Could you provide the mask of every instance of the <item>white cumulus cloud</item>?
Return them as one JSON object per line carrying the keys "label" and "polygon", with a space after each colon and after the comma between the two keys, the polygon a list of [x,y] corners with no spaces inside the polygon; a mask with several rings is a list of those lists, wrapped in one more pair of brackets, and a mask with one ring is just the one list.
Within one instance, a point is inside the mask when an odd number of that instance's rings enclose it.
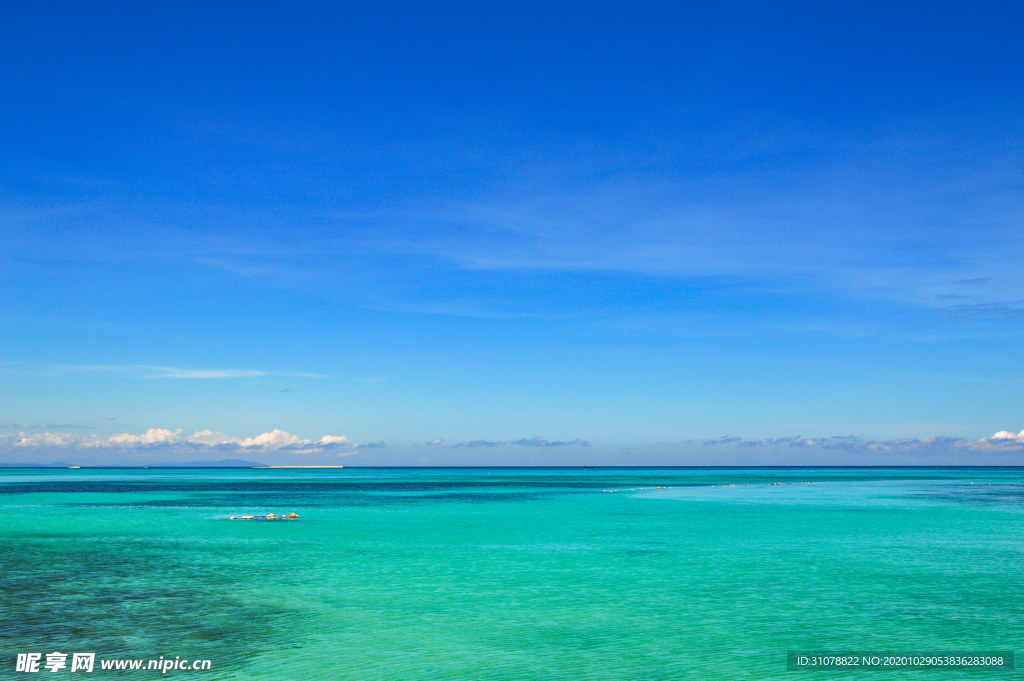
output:
{"label": "white cumulus cloud", "polygon": [[152,428],[141,435],[135,435],[127,433],[118,434],[110,437],[108,441],[113,444],[132,446],[137,446],[169,444],[173,444],[182,441],[180,429],[174,432],[166,429]]}
{"label": "white cumulus cloud", "polygon": [[225,433],[206,430],[196,432],[187,439],[189,443],[197,445],[215,446],[230,445],[237,445],[241,443],[241,439]]}
{"label": "white cumulus cloud", "polygon": [[238,443],[240,447],[250,448],[279,449],[285,447],[310,445],[313,441],[301,439],[297,436],[275,428],[273,431],[259,435],[253,438],[246,438]]}
{"label": "white cumulus cloud", "polygon": [[1002,441],[1014,441],[1024,443],[1024,429],[1019,433],[1015,433],[1011,431],[999,431],[989,438],[986,439],[989,441],[995,442]]}
{"label": "white cumulus cloud", "polygon": [[[344,435],[325,435],[316,442],[278,429],[252,437],[241,438],[231,434],[205,429],[184,437],[181,429],[173,431],[162,428],[151,428],[141,434],[122,433],[104,437],[95,434],[87,436],[71,433],[0,434],[0,447],[16,447],[20,449],[44,448],[113,449],[133,449],[170,447],[176,450],[200,451],[205,450],[268,451],[279,450],[303,454],[322,452],[326,450],[341,451],[341,457],[354,452],[360,445]],[[383,443],[374,443],[367,446],[383,446]]]}
{"label": "white cumulus cloud", "polygon": [[57,448],[80,447],[88,448],[106,445],[105,441],[100,440],[95,436],[86,437],[81,435],[70,433],[47,433],[43,433],[26,435],[25,433],[20,433],[16,436],[0,436],[0,445],[6,444],[17,447],[26,448],[38,448],[42,447]]}

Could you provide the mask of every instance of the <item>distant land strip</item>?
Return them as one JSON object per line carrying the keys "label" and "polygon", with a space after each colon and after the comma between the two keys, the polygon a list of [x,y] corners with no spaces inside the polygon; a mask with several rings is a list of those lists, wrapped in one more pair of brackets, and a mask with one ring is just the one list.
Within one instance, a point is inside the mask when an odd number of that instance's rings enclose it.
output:
{"label": "distant land strip", "polygon": [[317,466],[299,465],[280,465],[278,466],[252,466],[256,469],[331,469],[337,469],[344,468],[344,466],[338,465],[321,465]]}

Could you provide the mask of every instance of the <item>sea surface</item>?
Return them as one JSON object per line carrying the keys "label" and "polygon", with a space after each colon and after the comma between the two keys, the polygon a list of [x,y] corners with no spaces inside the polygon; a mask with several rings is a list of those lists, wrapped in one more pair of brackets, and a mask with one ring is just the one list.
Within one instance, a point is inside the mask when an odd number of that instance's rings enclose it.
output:
{"label": "sea surface", "polygon": [[[83,678],[322,679],[651,679],[1022,678],[1023,658],[1013,671],[787,671],[786,651],[1024,651],[1024,468],[584,468],[352,469],[336,470],[170,469],[1,469],[0,479],[0,678],[34,678],[14,671],[17,652],[95,652],[98,658],[210,659],[208,671],[102,671]],[[296,521],[230,520],[231,516],[297,513]]]}

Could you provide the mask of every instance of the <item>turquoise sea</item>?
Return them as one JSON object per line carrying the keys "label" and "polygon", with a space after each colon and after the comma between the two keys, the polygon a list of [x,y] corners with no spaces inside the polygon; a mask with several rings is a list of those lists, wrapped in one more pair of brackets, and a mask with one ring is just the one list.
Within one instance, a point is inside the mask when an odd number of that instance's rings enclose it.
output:
{"label": "turquoise sea", "polygon": [[[732,468],[354,469],[337,470],[163,469],[0,469],[0,639],[4,651],[0,678],[32,678],[14,671],[18,652],[89,651],[101,658],[203,658],[213,662],[209,671],[96,671],[84,678],[323,679],[623,679],[930,678],[1021,678],[1022,660],[1015,671],[787,671],[786,651],[1004,651],[1024,648],[1024,468]],[[295,513],[290,521],[229,520],[230,516]]]}

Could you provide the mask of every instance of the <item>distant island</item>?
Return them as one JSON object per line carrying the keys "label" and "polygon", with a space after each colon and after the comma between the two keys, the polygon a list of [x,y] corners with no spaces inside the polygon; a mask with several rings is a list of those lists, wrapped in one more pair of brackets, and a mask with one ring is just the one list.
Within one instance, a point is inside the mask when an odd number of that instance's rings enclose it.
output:
{"label": "distant island", "polygon": [[281,465],[273,466],[257,465],[252,468],[269,469],[337,469],[344,468],[344,466],[338,465]]}

